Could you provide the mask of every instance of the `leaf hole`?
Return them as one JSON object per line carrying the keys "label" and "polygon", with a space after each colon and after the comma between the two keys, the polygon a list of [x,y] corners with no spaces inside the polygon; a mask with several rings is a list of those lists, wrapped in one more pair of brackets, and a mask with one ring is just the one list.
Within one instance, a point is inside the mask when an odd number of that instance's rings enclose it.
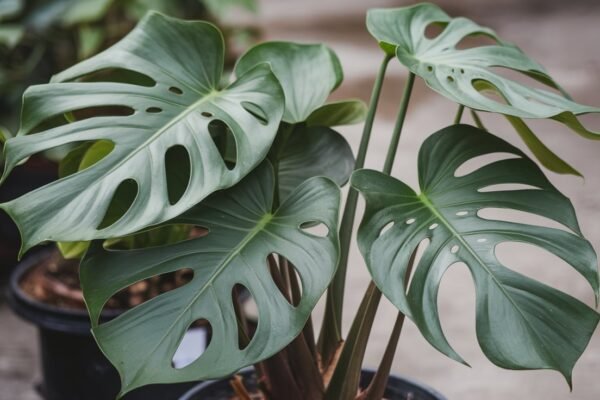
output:
{"label": "leaf hole", "polygon": [[498,43],[492,36],[485,34],[481,33],[471,34],[473,35],[464,36],[454,47],[459,50],[464,50],[472,48],[480,47],[485,46],[497,45]]}
{"label": "leaf hole", "polygon": [[160,247],[168,244],[172,244],[208,235],[208,229],[203,227],[191,224],[169,224],[159,226],[129,235],[105,241],[103,247],[108,250],[123,250],[146,249],[154,247]]}
{"label": "leaf hole", "polygon": [[213,117],[213,114],[209,112],[205,111],[201,112],[201,114],[203,117],[209,118]]}
{"label": "leaf hole", "polygon": [[450,250],[452,254],[456,254],[459,250],[461,248],[457,245],[453,245]]}
{"label": "leaf hole", "polygon": [[194,273],[192,269],[188,268],[184,268],[156,275],[136,282],[126,287],[121,289],[110,298],[104,306],[104,310],[114,310],[118,311],[127,310],[137,307],[160,295],[184,286],[193,279]]}
{"label": "leaf hole", "polygon": [[100,230],[104,229],[112,225],[124,216],[134,203],[138,193],[138,185],[136,181],[132,179],[126,179],[119,184],[115,191],[103,218],[97,229]]}
{"label": "leaf hole", "polygon": [[288,260],[284,257],[276,253],[271,253],[266,260],[274,282],[279,291],[285,299],[291,306],[296,307],[300,303],[303,293],[303,287],[301,278],[295,266]]}
{"label": "leaf hole", "polygon": [[436,229],[439,225],[438,223],[434,223],[430,225],[428,229],[431,230],[432,230]]}
{"label": "leaf hole", "polygon": [[434,67],[430,65],[428,67],[427,65],[427,69],[430,73],[431,72],[434,70]]}
{"label": "leaf hole", "polygon": [[191,174],[191,163],[190,156],[186,148],[181,145],[176,145],[169,148],[165,154],[165,170],[167,186],[167,191],[169,202],[172,205],[176,204],[184,195],[189,185]]}
{"label": "leaf hole", "polygon": [[267,125],[268,124],[268,120],[267,115],[264,110],[257,105],[251,102],[244,101],[240,103],[244,109],[245,110],[255,118],[257,119],[259,123],[263,125]]}
{"label": "leaf hole", "polygon": [[394,221],[391,221],[387,223],[380,229],[378,236],[379,237],[383,236],[386,232],[387,232],[393,227],[395,223]]}
{"label": "leaf hole", "polygon": [[106,140],[101,140],[97,141],[89,141],[78,144],[73,144],[63,149],[51,149],[59,155],[64,151],[65,155],[63,156],[59,165],[59,177],[65,177],[84,170],[96,164],[109,155],[114,150],[115,145],[112,141]]}
{"label": "leaf hole", "polygon": [[319,237],[326,237],[329,233],[329,229],[325,223],[318,221],[308,221],[303,223],[299,226],[301,230],[311,235]]}
{"label": "leaf hole", "polygon": [[173,86],[172,85],[169,89],[169,91],[173,93],[178,95],[182,95],[183,94],[183,90],[177,87]]}
{"label": "leaf hole", "polygon": [[[256,306],[256,302],[250,290],[245,286],[238,283],[232,289],[232,300],[237,322],[238,332],[238,346],[240,350],[244,350],[251,342],[255,334],[258,318],[258,307]],[[252,318],[248,316],[252,314]]]}
{"label": "leaf hole", "polygon": [[426,26],[424,31],[424,35],[427,39],[432,40],[438,37],[445,29],[447,25],[447,23],[437,22],[433,22]]}
{"label": "leaf hole", "polygon": [[86,107],[72,110],[56,115],[47,118],[39,123],[30,130],[29,129],[29,134],[33,134],[66,125],[77,121],[81,121],[96,117],[124,117],[133,115],[136,111],[132,108],[127,106],[117,105],[106,105],[104,106],[98,106]]}
{"label": "leaf hole", "polygon": [[212,328],[210,323],[207,319],[199,318],[190,324],[188,328],[180,340],[177,349],[174,354],[172,360],[172,366],[176,369],[182,369],[193,364],[200,359],[210,344],[212,334]]}
{"label": "leaf hole", "polygon": [[157,107],[150,107],[145,110],[147,111],[145,112],[154,114],[161,113],[163,110],[161,108]]}
{"label": "leaf hole", "polygon": [[[544,83],[537,79],[544,79],[534,73],[528,73],[506,67],[496,66],[491,66],[489,70],[501,77],[518,83],[531,88],[540,89],[553,92],[562,96],[559,90],[551,86]],[[529,101],[546,104],[536,99],[528,98]]]}
{"label": "leaf hole", "polygon": [[479,243],[483,243],[487,242],[487,239],[485,238],[478,238],[477,241]]}
{"label": "leaf hole", "polygon": [[495,246],[494,253],[499,263],[513,271],[517,272],[570,295],[576,298],[581,298],[584,292],[587,296],[588,303],[594,303],[593,295],[589,289],[589,284],[586,279],[564,260],[545,249],[531,243],[509,241],[500,243]]}
{"label": "leaf hole", "polygon": [[156,85],[156,81],[147,75],[134,71],[122,68],[106,68],[83,76],[76,79],[79,82],[102,82],[125,83],[147,87],[152,87]]}
{"label": "leaf hole", "polygon": [[456,170],[454,174],[455,177],[460,177],[468,175],[481,168],[487,165],[490,165],[497,162],[509,159],[516,159],[521,157],[513,153],[501,152],[493,152],[495,153],[490,153],[471,158],[459,166]]}
{"label": "leaf hole", "polygon": [[[431,239],[427,237],[422,239],[415,248],[413,252],[414,256],[413,267],[413,272],[409,278],[409,282],[408,280],[409,288],[413,277],[414,277],[414,271],[418,268],[419,264],[425,255],[426,251],[431,243]],[[399,279],[403,279],[405,277],[400,276]]]}
{"label": "leaf hole", "polygon": [[506,183],[502,184],[489,185],[478,189],[478,192],[484,193],[487,192],[504,192],[508,191],[531,190],[541,190],[540,188],[532,185],[516,183]]}
{"label": "leaf hole", "polygon": [[451,83],[455,81],[453,77],[451,76],[447,76],[447,78],[446,78],[448,82],[452,82]]}
{"label": "leaf hole", "polygon": [[456,212],[456,215],[459,216],[466,216],[470,213],[467,211],[463,211],[465,210]]}
{"label": "leaf hole", "polygon": [[571,233],[575,233],[560,223],[546,217],[536,214],[524,211],[513,209],[488,207],[478,210],[477,215],[480,218],[487,220],[509,222],[520,224],[526,224],[562,230]]}
{"label": "leaf hole", "polygon": [[135,110],[131,107],[120,105],[107,105],[105,106],[97,106],[89,107],[73,110],[70,113],[68,117],[73,119],[77,121],[83,120],[95,117],[100,117],[109,116],[113,117],[120,116],[129,116],[134,114]]}
{"label": "leaf hole", "polygon": [[474,89],[478,91],[482,96],[490,100],[500,104],[506,105],[510,105],[508,99],[504,97],[502,93],[495,85],[488,81],[480,79],[475,79],[470,82]]}
{"label": "leaf hole", "polygon": [[237,163],[237,144],[234,136],[228,125],[224,122],[215,118],[208,125],[208,129],[211,137],[227,169],[232,170],[234,169]]}
{"label": "leaf hole", "polygon": [[413,224],[416,220],[415,218],[411,218],[407,220],[404,222],[408,225],[409,225]]}

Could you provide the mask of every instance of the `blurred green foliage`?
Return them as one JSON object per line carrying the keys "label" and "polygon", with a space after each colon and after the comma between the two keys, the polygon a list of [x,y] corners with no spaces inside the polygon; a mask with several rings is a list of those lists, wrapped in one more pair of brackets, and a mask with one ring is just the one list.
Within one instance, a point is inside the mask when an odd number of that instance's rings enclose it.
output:
{"label": "blurred green foliage", "polygon": [[[253,13],[257,11],[256,0],[0,0],[0,124],[16,132],[22,93],[29,85],[47,82],[52,75],[110,46],[127,34],[144,14],[151,9],[176,17],[188,19],[205,19],[221,25],[227,15],[236,7]],[[255,36],[255,32],[243,28],[225,27],[224,31],[229,40],[237,41],[233,47],[242,47]]]}

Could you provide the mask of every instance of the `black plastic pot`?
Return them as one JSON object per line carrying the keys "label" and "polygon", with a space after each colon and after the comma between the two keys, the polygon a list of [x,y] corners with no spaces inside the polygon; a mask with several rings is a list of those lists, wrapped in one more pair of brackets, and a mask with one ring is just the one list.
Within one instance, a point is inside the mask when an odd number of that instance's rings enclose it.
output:
{"label": "black plastic pot", "polygon": [[[50,161],[40,157],[33,157],[26,165],[16,168],[7,179],[0,187],[0,203],[12,200],[24,194],[51,182],[57,178],[57,165]],[[19,233],[15,224],[4,211],[0,211],[0,282],[6,281],[17,262],[17,256],[20,245]]]}
{"label": "black plastic pot", "polygon": [[[394,376],[390,376],[386,390],[384,395],[386,400],[448,400],[435,390],[406,378]],[[228,379],[209,381],[201,383],[182,396],[179,400],[223,400],[230,399],[234,394]],[[246,387],[251,391],[256,390],[257,387],[256,376],[253,369],[247,369],[239,373],[243,376]],[[361,377],[361,386],[364,387],[368,386],[376,371],[368,370],[363,370]]]}
{"label": "black plastic pot", "polygon": [[[42,382],[38,389],[45,400],[114,400],[119,391],[120,385],[118,373],[101,352],[91,335],[89,318],[86,312],[59,308],[36,301],[21,290],[19,283],[26,272],[49,255],[49,250],[43,250],[32,254],[20,263],[11,276],[7,293],[7,301],[15,313],[38,327],[41,353]],[[123,398],[127,400],[175,400],[197,383],[186,383],[170,385],[151,385],[132,391]],[[102,314],[102,320],[108,320],[117,316],[119,312],[114,312]]]}

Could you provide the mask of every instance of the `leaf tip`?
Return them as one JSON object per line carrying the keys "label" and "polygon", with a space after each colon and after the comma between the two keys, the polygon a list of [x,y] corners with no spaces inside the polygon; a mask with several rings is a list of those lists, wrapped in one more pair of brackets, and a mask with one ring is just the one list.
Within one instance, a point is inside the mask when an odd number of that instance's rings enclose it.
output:
{"label": "leaf tip", "polygon": [[569,387],[569,390],[572,394],[573,388],[572,373],[571,369],[570,371],[560,371],[561,375],[562,374],[566,381]]}

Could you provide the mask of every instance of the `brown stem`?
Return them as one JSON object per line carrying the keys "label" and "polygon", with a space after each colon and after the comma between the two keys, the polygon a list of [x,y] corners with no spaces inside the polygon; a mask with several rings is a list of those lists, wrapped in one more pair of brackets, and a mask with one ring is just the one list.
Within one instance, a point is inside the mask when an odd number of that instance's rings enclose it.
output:
{"label": "brown stem", "polygon": [[244,384],[242,379],[239,375],[235,375],[230,381],[230,385],[231,385],[235,393],[240,400],[252,400],[250,395],[247,390]]}

